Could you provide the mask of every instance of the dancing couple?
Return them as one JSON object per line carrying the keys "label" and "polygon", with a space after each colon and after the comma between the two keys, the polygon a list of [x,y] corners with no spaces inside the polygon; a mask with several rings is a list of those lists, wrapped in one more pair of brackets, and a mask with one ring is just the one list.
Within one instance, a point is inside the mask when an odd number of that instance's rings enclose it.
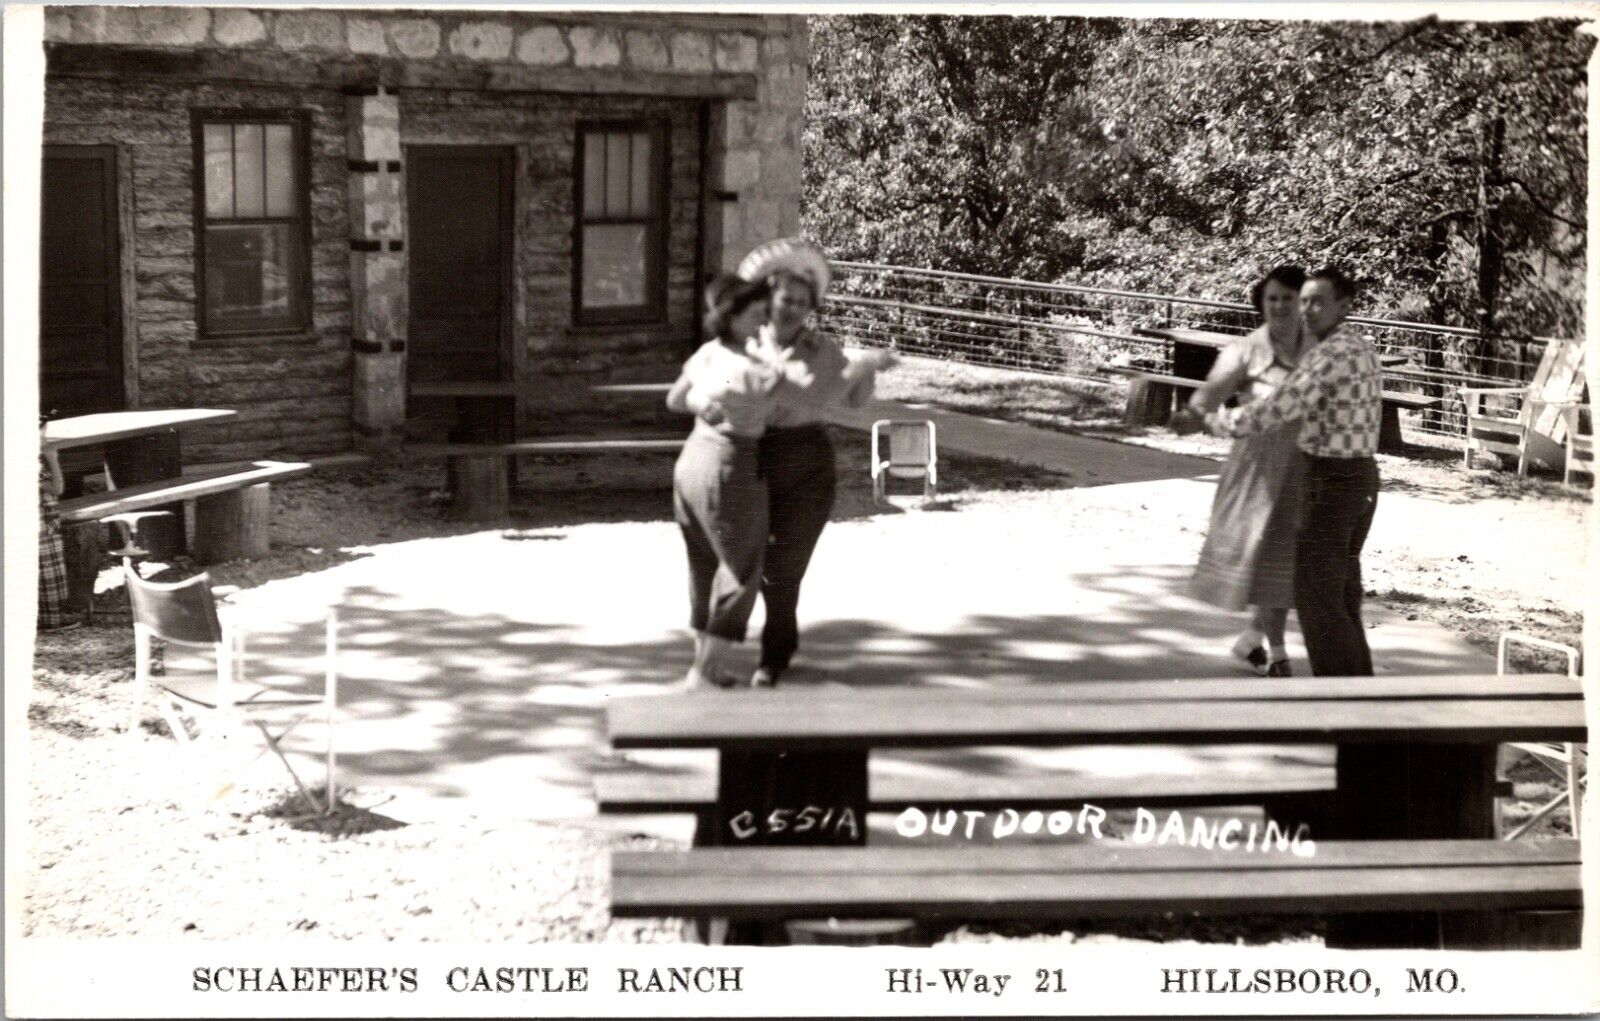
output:
{"label": "dancing couple", "polygon": [[[818,248],[800,239],[782,239],[757,246],[731,275],[718,276],[707,289],[706,342],[688,360],[666,398],[670,410],[695,415],[694,425],[674,469],[674,513],[685,540],[690,570],[690,605],[696,652],[684,685],[774,687],[797,649],[799,590],[813,551],[832,510],[836,485],[835,454],[822,419],[832,405],[860,406],[871,396],[876,373],[893,365],[896,357],[882,350],[846,354],[835,341],[807,325],[832,280],[829,262]],[[727,659],[732,646],[743,641],[758,592],[766,610],[759,666],[750,678],[737,677]]]}
{"label": "dancing couple", "polygon": [[[1381,376],[1373,347],[1346,322],[1356,290],[1349,278],[1333,267],[1308,273],[1296,266],[1278,266],[1256,285],[1252,296],[1265,324],[1222,351],[1207,379],[1171,424],[1176,433],[1191,433],[1204,427],[1217,435],[1238,437],[1219,481],[1207,537],[1191,584],[1195,595],[1228,609],[1252,608],[1251,623],[1232,650],[1263,676],[1291,676],[1283,635],[1289,607],[1296,608],[1314,676],[1371,676],[1373,669],[1361,613],[1360,558],[1375,511],[1379,482],[1375,461],[1381,418]],[[1236,407],[1222,406],[1232,396]]]}

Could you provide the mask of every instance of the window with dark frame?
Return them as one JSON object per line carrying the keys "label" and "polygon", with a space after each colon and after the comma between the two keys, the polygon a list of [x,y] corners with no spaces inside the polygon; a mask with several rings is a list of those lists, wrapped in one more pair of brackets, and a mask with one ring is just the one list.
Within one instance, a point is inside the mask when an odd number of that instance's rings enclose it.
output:
{"label": "window with dark frame", "polygon": [[576,164],[577,218],[574,263],[574,317],[579,325],[655,322],[665,318],[666,164],[666,126],[659,122],[580,123]]}
{"label": "window with dark frame", "polygon": [[296,111],[196,111],[193,117],[197,234],[197,289],[200,334],[207,337],[306,331],[310,327],[308,199],[305,119]]}

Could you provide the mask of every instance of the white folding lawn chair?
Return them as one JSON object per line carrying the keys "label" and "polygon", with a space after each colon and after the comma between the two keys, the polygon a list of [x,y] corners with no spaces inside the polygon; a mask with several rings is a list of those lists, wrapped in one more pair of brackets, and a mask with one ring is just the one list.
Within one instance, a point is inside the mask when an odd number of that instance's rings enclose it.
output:
{"label": "white folding lawn chair", "polygon": [[[1563,801],[1568,803],[1574,836],[1580,832],[1580,805],[1587,778],[1585,746],[1572,744],[1532,743],[1514,743],[1509,746],[1520,751],[1552,773],[1563,786],[1561,793],[1536,810],[1529,818],[1504,835],[1505,840],[1515,839],[1525,833],[1561,805]],[[1521,644],[1556,652],[1566,656],[1568,677],[1579,677],[1579,651],[1569,646],[1517,632],[1508,632],[1501,635],[1498,648],[1497,673],[1504,676],[1507,672],[1509,645]]]}
{"label": "white folding lawn chair", "polygon": [[931,501],[937,493],[937,469],[936,430],[933,422],[926,420],[879,420],[874,422],[871,433],[871,471],[875,501],[889,506],[888,484],[890,479],[919,480],[923,483],[923,501]]}
{"label": "white folding lawn chair", "polygon": [[[330,610],[325,626],[323,690],[319,693],[287,689],[247,680],[242,634],[220,619],[209,576],[203,573],[173,584],[144,580],[130,564],[124,569],[135,633],[135,691],[126,735],[136,734],[147,690],[155,696],[156,706],[181,748],[195,757],[197,780],[208,779],[199,767],[196,740],[190,737],[183,716],[194,719],[202,740],[222,739],[245,723],[257,729],[265,745],[256,758],[270,749],[287,769],[302,799],[318,813],[331,813],[336,802],[336,758],[334,732],[337,692],[337,616]],[[326,728],[326,794],[323,804],[316,803],[282,750],[281,743],[297,725],[315,715],[322,715]],[[156,675],[152,670],[152,646],[154,640],[214,651],[215,671],[166,670]],[[232,784],[219,785],[219,794]]]}

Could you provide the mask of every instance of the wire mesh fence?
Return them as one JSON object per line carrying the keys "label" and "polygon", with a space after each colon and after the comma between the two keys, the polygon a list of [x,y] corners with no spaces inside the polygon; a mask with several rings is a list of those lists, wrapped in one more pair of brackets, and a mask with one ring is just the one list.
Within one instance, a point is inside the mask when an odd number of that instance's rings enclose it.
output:
{"label": "wire mesh fence", "polygon": [[[1171,341],[1139,334],[1144,329],[1183,327],[1243,335],[1258,325],[1257,312],[1247,304],[1061,284],[1050,284],[896,266],[843,262],[835,264],[835,280],[823,317],[823,326],[840,339],[862,345],[981,365],[1087,378],[1107,363],[1136,363],[1164,372],[1172,372]],[[1521,386],[1530,381],[1549,338],[1484,337],[1469,329],[1360,317],[1351,318],[1390,364],[1384,370],[1384,390],[1438,398],[1437,407],[1405,412],[1411,430],[1443,436],[1462,437],[1466,422],[1459,387]]]}

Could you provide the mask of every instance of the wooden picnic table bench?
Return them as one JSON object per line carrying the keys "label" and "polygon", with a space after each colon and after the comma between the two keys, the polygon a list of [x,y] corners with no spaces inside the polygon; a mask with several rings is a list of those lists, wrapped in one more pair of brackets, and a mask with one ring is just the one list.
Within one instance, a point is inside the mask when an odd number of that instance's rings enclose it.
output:
{"label": "wooden picnic table bench", "polygon": [[[1586,732],[1579,683],[1557,676],[1435,677],[1229,681],[1075,682],[1015,689],[802,689],[741,693],[712,692],[620,699],[607,708],[614,748],[716,748],[719,762],[716,824],[703,840],[716,851],[618,853],[613,859],[614,913],[780,920],[821,917],[1061,918],[1176,910],[1211,914],[1389,911],[1329,933],[1342,945],[1426,943],[1442,931],[1470,932],[1470,924],[1445,925],[1436,912],[1572,908],[1580,903],[1576,853],[1548,841],[1530,851],[1506,851],[1494,837],[1495,752],[1500,743],[1528,740],[1584,741]],[[798,811],[864,818],[869,804],[867,757],[877,749],[1150,744],[1222,745],[1243,743],[1336,745],[1336,806],[1329,832],[1316,835],[1316,856],[1262,864],[1263,853],[1238,855],[1217,847],[1170,859],[1142,857],[1150,848],[1096,841],[1072,852],[1074,865],[1049,866],[1068,847],[967,844],[953,848],[861,848],[865,829],[817,826],[796,834]],[[1398,911],[1430,913],[1421,920],[1394,915]]]}
{"label": "wooden picnic table bench", "polygon": [[1382,415],[1380,427],[1379,452],[1396,453],[1403,451],[1405,446],[1400,429],[1399,410],[1416,411],[1439,407],[1441,399],[1420,394],[1386,389],[1382,393]]}
{"label": "wooden picnic table bench", "polygon": [[509,442],[466,443],[462,442],[408,444],[401,449],[402,456],[417,459],[445,459],[450,465],[448,481],[457,515],[466,520],[496,520],[508,514],[510,493],[510,459],[518,455],[557,455],[670,451],[680,450],[686,440],[683,435],[650,434],[646,435],[594,435],[533,437]]}
{"label": "wooden picnic table bench", "polygon": [[266,555],[270,547],[270,483],[308,473],[312,467],[309,463],[262,460],[243,464],[192,469],[181,475],[61,500],[57,508],[63,523],[90,523],[132,513],[168,507],[175,503],[193,504],[194,527],[193,558],[202,565]]}

